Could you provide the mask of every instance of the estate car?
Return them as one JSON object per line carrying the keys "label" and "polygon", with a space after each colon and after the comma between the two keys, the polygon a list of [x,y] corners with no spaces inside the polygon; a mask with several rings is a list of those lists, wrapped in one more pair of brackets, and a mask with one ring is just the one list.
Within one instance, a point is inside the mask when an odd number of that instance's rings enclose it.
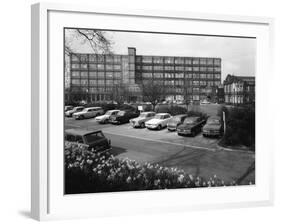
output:
{"label": "estate car", "polygon": [[105,137],[101,130],[93,130],[75,129],[66,129],[65,132],[65,140],[71,142],[81,143],[87,145],[90,151],[103,152],[107,151],[111,149],[111,141]]}
{"label": "estate car", "polygon": [[87,107],[89,108],[85,108],[83,111],[74,113],[73,116],[76,119],[82,119],[95,117],[100,115],[103,114],[103,109],[100,107]]}

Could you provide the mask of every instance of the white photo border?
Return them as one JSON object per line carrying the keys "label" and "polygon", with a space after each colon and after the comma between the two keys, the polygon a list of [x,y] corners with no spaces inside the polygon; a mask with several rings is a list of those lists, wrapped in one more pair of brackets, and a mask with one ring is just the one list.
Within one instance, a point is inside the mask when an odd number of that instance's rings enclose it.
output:
{"label": "white photo border", "polygon": [[[272,123],[268,97],[265,93],[270,89],[273,72],[272,67],[273,53],[273,19],[267,18],[206,14],[183,12],[174,12],[124,9],[103,9],[87,6],[40,3],[32,6],[32,174],[32,186],[31,213],[33,218],[40,220],[105,216],[147,213],[183,211],[190,209],[202,209],[269,205],[273,203],[273,146],[272,141],[268,141],[270,136],[265,130],[269,130]],[[114,30],[146,31],[172,33],[188,33],[210,35],[233,36],[249,36],[257,38],[256,83],[256,184],[252,186],[242,186],[221,188],[188,189],[110,193],[105,193],[74,195],[64,195],[63,162],[63,131],[64,117],[62,111],[64,78],[63,67],[64,63],[63,36],[63,27],[94,28]]]}

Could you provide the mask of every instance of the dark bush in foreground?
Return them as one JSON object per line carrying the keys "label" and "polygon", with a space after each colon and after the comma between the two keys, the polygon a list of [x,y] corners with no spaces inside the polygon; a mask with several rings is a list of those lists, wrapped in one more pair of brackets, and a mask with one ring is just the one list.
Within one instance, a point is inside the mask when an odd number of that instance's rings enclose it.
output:
{"label": "dark bush in foreground", "polygon": [[235,108],[230,108],[228,109],[224,108],[224,111],[226,111],[226,130],[225,134],[220,143],[221,144],[225,146],[244,146],[248,147],[252,150],[254,150],[255,146],[255,109],[251,107],[233,107]]}
{"label": "dark bush in foreground", "polygon": [[86,150],[86,147],[83,145],[65,142],[65,194],[82,193],[107,192],[137,190],[169,189],[182,188],[211,187],[216,186],[235,185],[235,182],[226,184],[215,176],[206,181],[199,177],[194,177],[185,173],[184,171],[173,168],[162,167],[157,164],[151,164],[147,163],[143,165],[128,159],[118,159],[108,154],[104,154],[94,153]]}

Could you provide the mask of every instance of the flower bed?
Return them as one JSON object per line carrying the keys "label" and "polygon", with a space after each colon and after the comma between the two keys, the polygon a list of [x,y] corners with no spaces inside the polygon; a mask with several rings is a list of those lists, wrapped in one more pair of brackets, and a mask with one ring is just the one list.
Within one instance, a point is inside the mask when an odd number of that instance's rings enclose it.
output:
{"label": "flower bed", "polygon": [[182,170],[175,168],[169,168],[160,166],[157,164],[146,163],[142,165],[135,161],[127,159],[118,159],[108,153],[102,154],[88,151],[86,146],[80,144],[65,142],[65,194],[83,193],[106,192],[126,191],[135,190],[171,189],[182,188],[210,187],[219,186],[234,185],[235,183],[226,184],[215,176],[207,180],[187,174]]}

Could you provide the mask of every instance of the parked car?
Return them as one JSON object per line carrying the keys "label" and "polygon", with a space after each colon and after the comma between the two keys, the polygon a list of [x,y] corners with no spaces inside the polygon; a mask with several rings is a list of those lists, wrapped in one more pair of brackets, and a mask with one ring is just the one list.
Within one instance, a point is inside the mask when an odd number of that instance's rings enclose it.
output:
{"label": "parked car", "polygon": [[99,123],[104,124],[109,122],[109,118],[112,116],[116,115],[120,110],[108,110],[104,115],[98,116],[94,119]]}
{"label": "parked car", "polygon": [[100,107],[90,107],[86,108],[80,112],[77,112],[73,114],[73,117],[76,119],[81,119],[90,118],[94,117],[99,116],[104,113],[103,109]]}
{"label": "parked car", "polygon": [[138,127],[144,128],[145,126],[145,122],[150,120],[154,117],[156,113],[154,112],[142,112],[138,117],[130,120],[131,125],[135,128]]}
{"label": "parked car", "polygon": [[94,130],[74,129],[68,129],[66,130],[65,131],[65,139],[66,141],[79,143],[87,145],[90,151],[103,152],[111,150],[111,141],[105,137],[102,131],[101,130],[97,130],[93,131]]}
{"label": "parked car", "polygon": [[200,105],[203,105],[210,104],[210,100],[209,102],[207,99],[203,99],[205,100],[200,101]]}
{"label": "parked car", "polygon": [[154,118],[146,122],[145,123],[145,127],[149,129],[157,129],[159,130],[166,127],[167,125],[167,124],[172,117],[169,113],[157,113]]}
{"label": "parked car", "polygon": [[115,115],[110,116],[109,122],[113,124],[120,124],[127,123],[131,120],[129,119],[135,118],[139,116],[139,113],[134,111],[128,110],[122,110],[120,111]]}
{"label": "parked car", "polygon": [[171,131],[176,131],[177,127],[181,124],[182,124],[185,119],[188,115],[186,114],[179,114],[181,115],[177,115],[170,119],[167,125],[168,130]]}
{"label": "parked car", "polygon": [[190,116],[192,117],[187,117],[182,124],[178,126],[177,131],[178,135],[189,135],[194,136],[202,131],[202,127],[205,123],[206,122],[204,118],[195,116]]}
{"label": "parked car", "polygon": [[85,107],[81,106],[77,106],[79,107],[75,107],[71,110],[65,112],[65,116],[70,117],[72,117],[73,114],[77,112],[79,112],[85,109]]}
{"label": "parked car", "polygon": [[69,106],[65,106],[65,112],[66,112],[73,109],[73,106],[67,105]]}
{"label": "parked car", "polygon": [[223,131],[223,124],[221,118],[218,116],[213,116],[209,117],[206,123],[203,128],[203,135],[204,137],[209,136],[216,136],[218,137],[222,135]]}

